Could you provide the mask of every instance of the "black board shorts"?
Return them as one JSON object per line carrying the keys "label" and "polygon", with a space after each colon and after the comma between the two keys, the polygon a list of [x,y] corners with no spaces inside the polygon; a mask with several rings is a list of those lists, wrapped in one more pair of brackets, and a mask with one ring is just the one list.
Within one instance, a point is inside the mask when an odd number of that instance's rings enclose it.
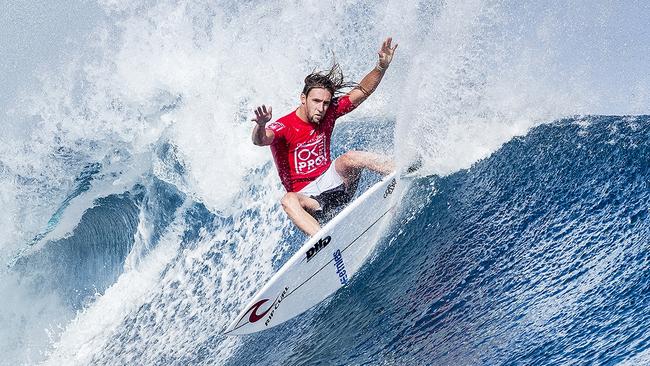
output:
{"label": "black board shorts", "polygon": [[352,200],[356,191],[357,183],[356,182],[346,189],[345,185],[343,184],[323,192],[315,196],[309,196],[318,202],[320,206],[320,210],[315,211],[313,214],[314,218],[322,224],[330,220],[346,205]]}

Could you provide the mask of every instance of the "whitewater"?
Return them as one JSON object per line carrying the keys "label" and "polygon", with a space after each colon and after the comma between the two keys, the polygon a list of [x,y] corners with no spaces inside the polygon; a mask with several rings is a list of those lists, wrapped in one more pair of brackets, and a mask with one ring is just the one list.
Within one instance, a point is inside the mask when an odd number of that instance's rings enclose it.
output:
{"label": "whitewater", "polygon": [[[411,365],[650,364],[650,89],[650,5],[641,1],[516,2],[490,0],[428,1],[260,1],[110,0],[31,3],[4,1],[0,13],[0,127],[0,365]],[[333,156],[355,148],[393,155],[401,168],[420,157],[423,165],[370,260],[344,289],[303,315],[269,331],[242,337],[226,337],[221,333],[248,300],[298,248],[306,237],[292,226],[278,203],[284,193],[268,150],[251,144],[253,106],[272,104],[276,119],[296,107],[305,74],[338,61],[348,78],[357,81],[375,66],[378,46],[389,35],[400,47],[378,90],[362,106],[339,121],[333,137]],[[362,190],[379,179],[368,173],[362,177]]]}

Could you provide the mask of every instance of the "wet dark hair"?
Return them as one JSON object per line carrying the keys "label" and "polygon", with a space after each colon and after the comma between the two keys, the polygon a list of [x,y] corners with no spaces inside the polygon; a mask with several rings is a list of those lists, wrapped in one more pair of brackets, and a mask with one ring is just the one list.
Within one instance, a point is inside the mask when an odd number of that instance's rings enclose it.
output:
{"label": "wet dark hair", "polygon": [[302,93],[307,96],[310,91],[315,88],[323,88],[329,90],[333,98],[337,94],[341,94],[341,89],[348,88],[358,87],[358,84],[354,82],[345,81],[342,71],[338,63],[335,62],[329,70],[325,71],[314,71],[305,77],[304,82],[305,84]]}

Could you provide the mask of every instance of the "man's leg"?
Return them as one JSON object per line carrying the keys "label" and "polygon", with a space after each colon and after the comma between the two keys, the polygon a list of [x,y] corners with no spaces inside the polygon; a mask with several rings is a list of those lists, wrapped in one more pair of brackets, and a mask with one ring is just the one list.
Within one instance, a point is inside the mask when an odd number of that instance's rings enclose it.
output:
{"label": "man's leg", "polygon": [[394,162],[387,156],[361,151],[349,151],[336,159],[335,164],[336,171],[344,181],[344,184],[348,187],[359,179],[361,172],[364,168],[385,175],[391,173],[395,168]]}
{"label": "man's leg", "polygon": [[320,207],[319,203],[314,199],[302,194],[293,192],[289,192],[282,198],[281,203],[283,208],[293,223],[301,230],[308,235],[312,236],[318,232],[321,228],[317,220],[308,212],[314,212],[321,208]]}

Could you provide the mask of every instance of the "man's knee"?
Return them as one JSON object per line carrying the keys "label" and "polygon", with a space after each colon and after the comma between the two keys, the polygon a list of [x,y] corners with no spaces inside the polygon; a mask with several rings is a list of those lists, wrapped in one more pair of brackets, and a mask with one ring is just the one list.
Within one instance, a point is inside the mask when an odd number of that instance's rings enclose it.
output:
{"label": "man's knee", "polygon": [[281,200],[281,204],[284,210],[287,211],[287,210],[300,204],[298,194],[294,192],[287,192]]}
{"label": "man's knee", "polygon": [[341,162],[341,168],[346,169],[357,169],[360,167],[361,157],[361,153],[357,151],[348,151],[336,159]]}

